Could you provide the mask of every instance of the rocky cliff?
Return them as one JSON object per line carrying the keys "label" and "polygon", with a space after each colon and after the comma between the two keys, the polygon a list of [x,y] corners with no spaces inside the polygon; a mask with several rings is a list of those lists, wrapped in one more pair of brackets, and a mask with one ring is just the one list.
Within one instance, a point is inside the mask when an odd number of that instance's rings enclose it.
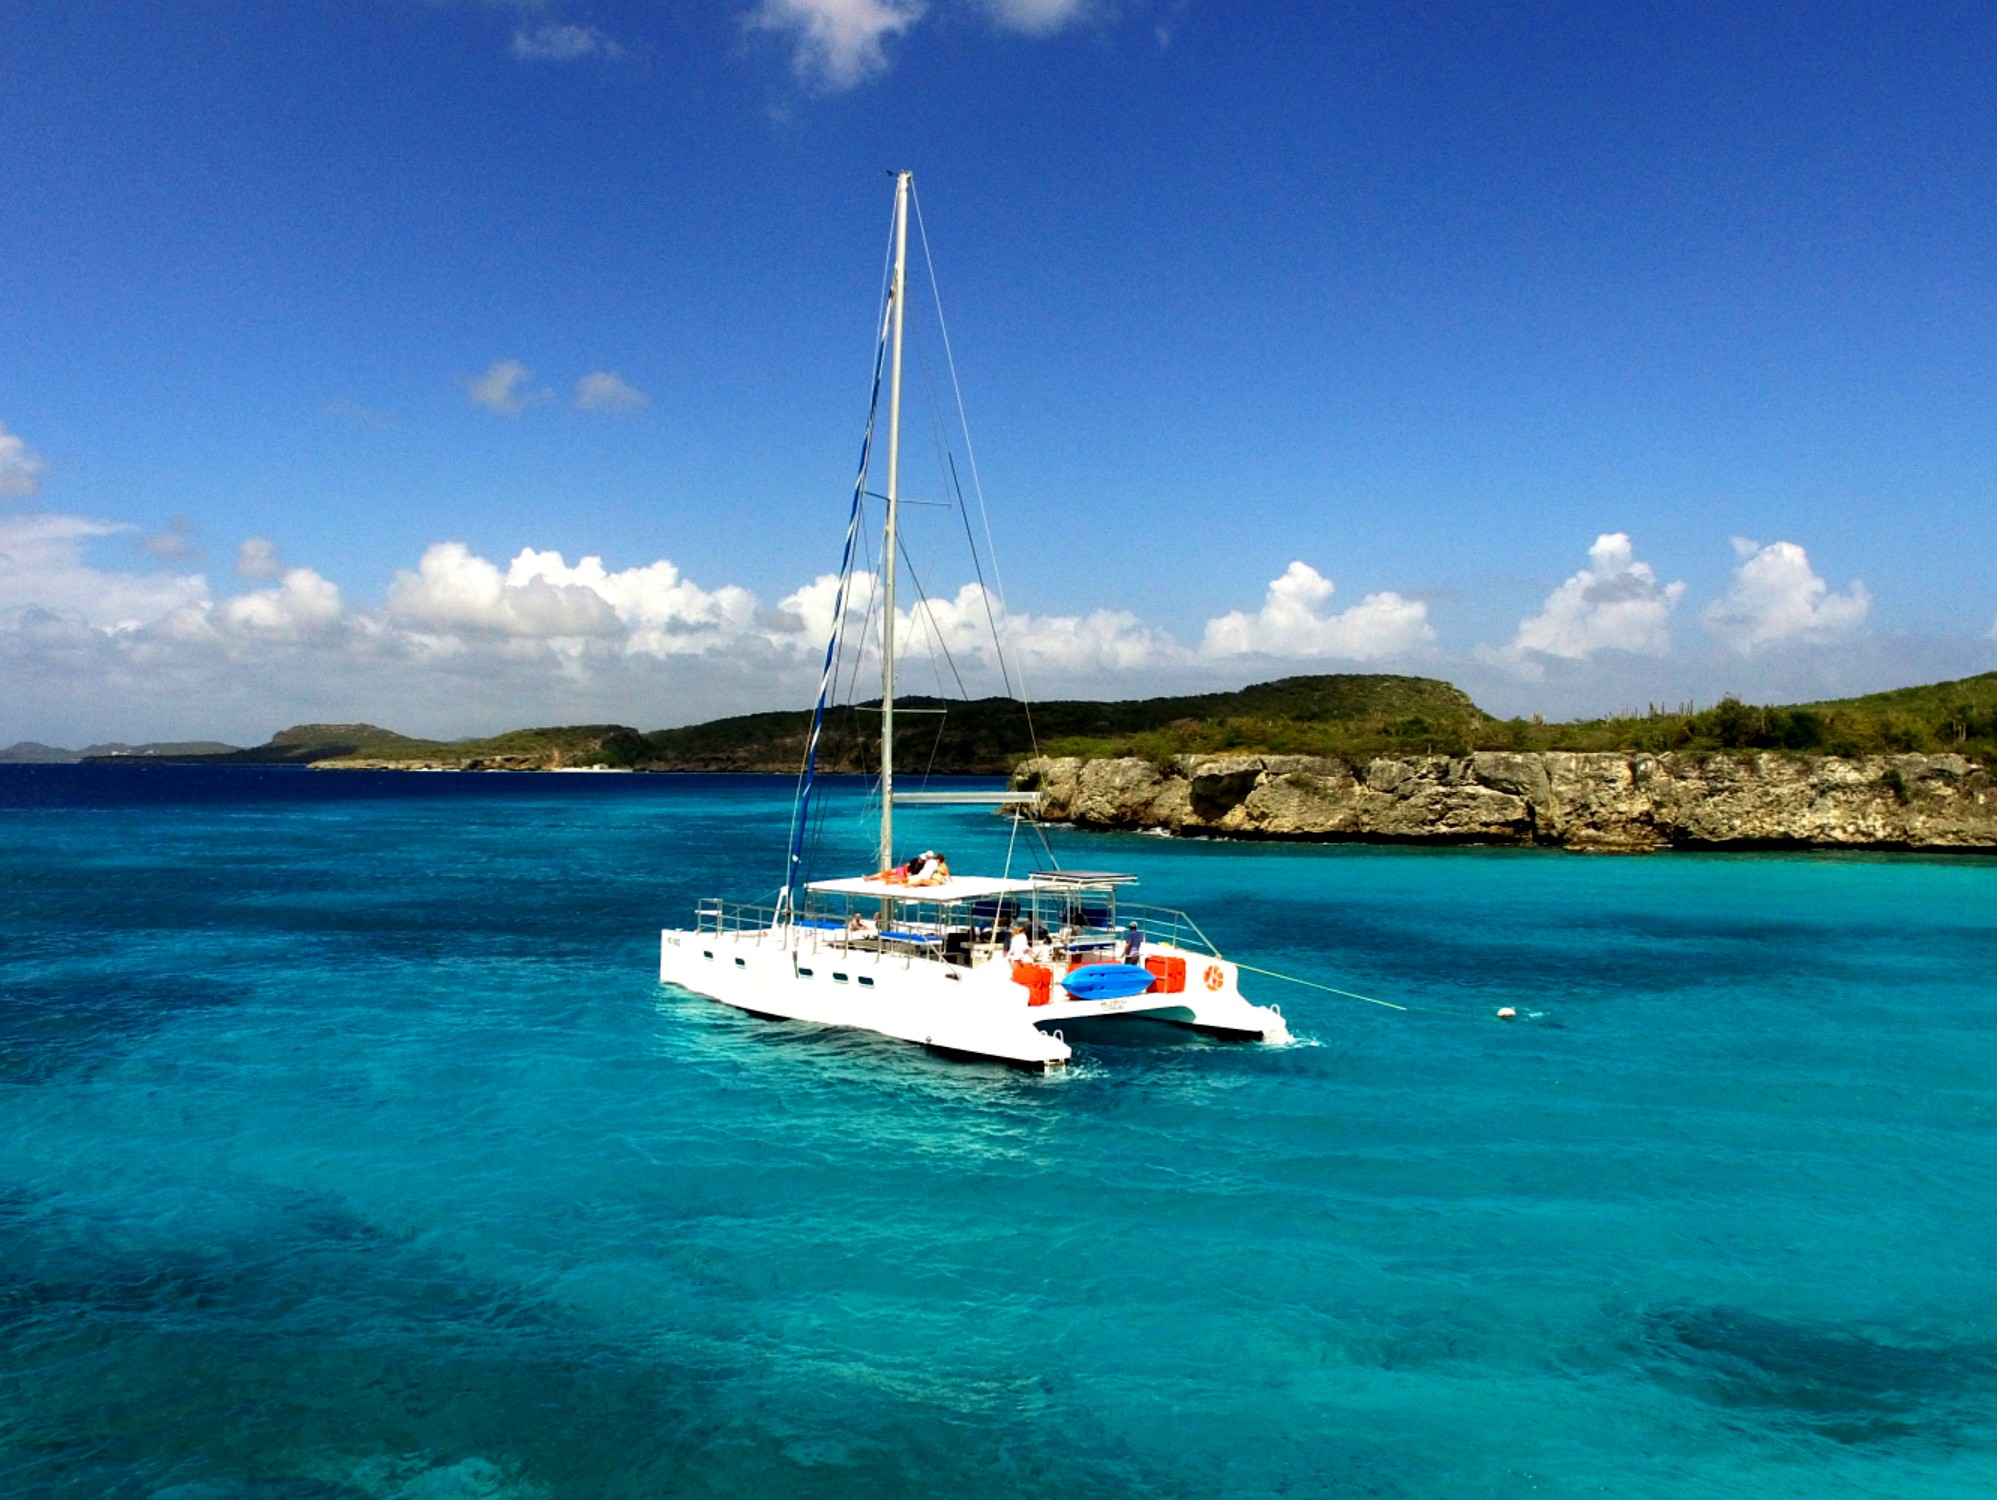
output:
{"label": "rocky cliff", "polygon": [[1013,785],[1043,792],[1042,816],[1093,828],[1161,830],[1190,835],[1361,842],[1538,844],[1580,850],[1790,847],[1997,851],[1997,777],[1963,756],[1916,754],[1851,758],[1752,753],[1676,754],[1565,752],[1480,752],[1461,756],[1386,756],[1351,760],[1277,755],[1182,756],[1165,765],[1141,759],[1036,758],[1020,764]]}

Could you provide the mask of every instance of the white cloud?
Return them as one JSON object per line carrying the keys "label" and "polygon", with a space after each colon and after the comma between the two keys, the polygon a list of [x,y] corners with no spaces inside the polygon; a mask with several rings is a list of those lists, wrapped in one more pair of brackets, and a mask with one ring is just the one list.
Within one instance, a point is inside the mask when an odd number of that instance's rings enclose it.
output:
{"label": "white cloud", "polygon": [[586,411],[623,414],[637,411],[648,405],[650,399],[645,393],[630,385],[614,372],[600,371],[584,375],[576,384],[573,400],[576,407]]}
{"label": "white cloud", "polygon": [[276,544],[267,538],[252,537],[244,540],[240,545],[235,566],[237,575],[247,579],[262,580],[277,578],[284,572]]}
{"label": "white cloud", "polygon": [[458,638],[506,638],[521,644],[541,643],[573,656],[590,642],[623,655],[658,657],[697,654],[789,638],[794,631],[771,632],[763,626],[755,595],[735,585],[708,591],[683,578],[674,564],[665,560],[612,573],[594,556],[569,567],[560,552],[523,549],[505,570],[456,541],[429,546],[415,571],[400,570],[388,591],[385,613],[390,622],[423,637],[428,646],[450,648]]}
{"label": "white cloud", "polygon": [[45,630],[53,623],[124,644],[144,655],[152,641],[220,640],[238,632],[289,637],[330,628],[340,621],[344,610],[336,587],[308,568],[286,570],[278,587],[215,601],[203,576],[196,574],[134,573],[95,568],[85,560],[84,551],[92,541],[130,532],[132,528],[70,516],[33,516],[0,521],[0,630],[19,629],[32,615]]}
{"label": "white cloud", "polygon": [[566,565],[560,552],[524,550],[513,560],[506,578],[507,589],[526,589],[538,586],[585,592],[603,603],[626,632],[625,648],[629,653],[661,656],[694,653],[728,646],[752,635],[757,629],[758,604],[750,591],[730,585],[709,592],[684,579],[672,563],[662,559],[644,567],[610,573],[598,557],[585,556],[572,568]]}
{"label": "white cloud", "polygon": [[[1190,655],[1168,633],[1145,625],[1128,611],[1100,610],[1087,615],[1035,615],[1009,612],[978,583],[970,581],[952,595],[921,600],[895,613],[898,653],[907,682],[934,673],[949,687],[952,664],[973,692],[998,691],[999,663],[994,628],[1010,665],[1031,675],[1073,680],[1191,660]],[[832,628],[839,576],[827,573],[782,599],[775,610],[760,615],[763,638],[773,647],[816,660]],[[848,627],[856,625],[875,605],[876,575],[857,570],[847,594]]]}
{"label": "white cloud", "polygon": [[[201,576],[99,570],[84,557],[90,544],[134,530],[75,516],[20,516],[0,521],[0,719],[47,738],[260,736],[289,721],[367,719],[450,733],[531,722],[668,722],[690,701],[723,712],[795,700],[809,691],[805,655],[791,648],[797,620],[772,633],[746,589],[698,589],[666,561],[613,574],[591,557],[569,568],[558,553],[524,551],[504,570],[457,543],[428,548],[416,569],[398,574],[381,609],[354,608],[331,581],[309,568],[281,569],[275,584],[217,600]],[[248,549],[253,572],[276,564],[274,547]]]}
{"label": "white cloud", "polygon": [[793,67],[799,78],[810,85],[836,91],[848,89],[886,69],[888,43],[910,29],[926,12],[924,0],[764,0],[745,20],[749,28],[789,35],[793,44]]}
{"label": "white cloud", "polygon": [[1184,651],[1169,634],[1144,625],[1133,613],[1115,610],[1098,610],[1082,616],[1000,616],[1009,653],[1016,652],[1025,665],[1037,672],[1076,676],[1133,670],[1184,658]]}
{"label": "white cloud", "polygon": [[[387,593],[384,620],[438,647],[471,638],[546,644],[572,656],[587,648],[632,658],[747,653],[809,662],[824,648],[839,593],[839,576],[827,572],[766,608],[743,586],[704,587],[684,577],[670,560],[610,572],[598,556],[568,564],[559,552],[524,549],[503,569],[454,540],[428,547],[415,570],[398,572]],[[1257,651],[1289,657],[1344,657],[1364,661],[1425,649],[1434,638],[1423,604],[1388,593],[1373,594],[1339,616],[1317,613],[1331,586],[1300,564],[1273,584],[1262,614],[1213,621],[1223,645],[1195,653],[1126,610],[1102,608],[1082,616],[1010,613],[977,582],[897,611],[897,640],[911,668],[931,656],[946,676],[945,654],[961,673],[998,673],[995,626],[1009,661],[1029,672],[1071,679],[1191,663],[1227,651],[1229,621],[1241,621]],[[846,593],[849,622],[862,619],[877,588],[876,576],[860,571]]]}
{"label": "white cloud", "polygon": [[[928,0],[761,0],[744,20],[749,29],[783,34],[791,40],[793,69],[806,85],[836,92],[853,87],[887,70],[890,44],[920,23],[930,11]],[[1046,37],[1113,12],[1116,0],[968,0],[1000,30]]]}
{"label": "white cloud", "polygon": [[168,526],[164,531],[145,537],[141,545],[148,554],[166,561],[185,561],[200,556],[200,551],[194,544],[193,539],[196,529],[194,522],[184,514],[171,517]]}
{"label": "white cloud", "polygon": [[1358,605],[1334,615],[1324,611],[1334,592],[1334,584],[1301,561],[1293,561],[1282,576],[1269,584],[1261,610],[1253,614],[1237,610],[1207,621],[1201,651],[1211,657],[1255,654],[1289,658],[1335,658],[1370,662],[1421,651],[1433,644],[1435,634],[1426,617],[1426,604],[1388,591],[1366,596]]}
{"label": "white cloud", "polygon": [[208,588],[202,576],[121,572],[94,568],[84,559],[85,548],[98,539],[131,532],[134,528],[72,516],[42,514],[0,517],[0,621],[19,618],[23,611],[38,611],[104,631],[132,631],[157,621],[179,607],[207,600]]}
{"label": "white cloud", "polygon": [[1039,616],[1009,613],[976,582],[960,586],[954,597],[929,599],[898,615],[897,634],[909,654],[919,653],[940,642],[961,669],[968,663],[995,671],[998,661],[993,639],[993,621],[1008,655],[1031,672],[1083,675],[1124,670],[1184,657],[1184,650],[1167,634],[1144,626],[1137,617],[1125,611],[1101,610],[1085,615]]}
{"label": "white cloud", "polygon": [[1670,650],[1669,618],[1685,591],[1684,582],[1662,584],[1650,564],[1635,560],[1630,538],[1621,532],[1600,535],[1590,549],[1588,565],[1550,593],[1540,614],[1521,622],[1513,641],[1496,653],[1480,647],[1480,656],[1506,662],[1530,672],[1539,670],[1534,654],[1579,661],[1606,649],[1661,657]]}
{"label": "white cloud", "polygon": [[1102,8],[1095,0],[980,0],[983,7],[1001,27],[1036,35],[1048,35],[1091,17]]}
{"label": "white cloud", "polygon": [[216,609],[226,623],[239,628],[279,634],[301,634],[333,628],[342,618],[343,606],[338,588],[309,567],[286,570],[278,587],[259,590],[223,601]]}
{"label": "white cloud", "polygon": [[[821,649],[830,634],[838,604],[840,577],[835,573],[826,573],[781,600],[770,622],[774,629],[786,635],[798,637],[803,644],[816,643]],[[874,575],[864,570],[856,570],[847,592],[846,612],[850,620],[858,620],[875,585]]]}
{"label": "white cloud", "polygon": [[[66,743],[115,738],[259,737],[288,722],[364,720],[445,736],[539,722],[671,723],[810,701],[839,583],[823,574],[766,606],[739,585],[701,586],[667,560],[612,571],[600,558],[527,548],[498,563],[459,543],[437,543],[391,581],[381,605],[357,603],[310,567],[285,567],[266,538],[244,543],[238,570],[258,583],[218,596],[200,573],[136,561],[136,529],[81,516],[0,515],[0,717],[13,735]],[[1727,685],[1769,701],[1794,701],[1972,672],[1988,660],[1989,641],[1964,635],[1940,655],[1866,637],[1835,653],[1761,653],[1722,669],[1719,651],[1639,664],[1615,652],[1663,647],[1665,622],[1679,594],[1632,557],[1625,538],[1608,536],[1521,635],[1527,645],[1480,653],[1485,666],[1454,660],[1445,671],[1494,707],[1553,713],[1713,695]],[[1219,615],[1195,649],[1129,611],[1008,616],[992,602],[1009,661],[1041,696],[1130,696],[1232,686],[1261,670],[1243,661],[1348,657],[1363,660],[1434,649],[1421,603],[1382,593],[1335,614],[1329,582],[1299,563],[1271,585],[1258,611]],[[940,637],[973,694],[999,690],[986,594],[974,583],[901,612],[905,691],[955,691],[949,667],[927,660]],[[1812,588],[1806,562],[1776,546],[1745,555],[1741,577],[1762,580],[1762,598],[1803,599],[1803,607],[1753,612],[1761,638],[1855,627],[1858,596]],[[878,580],[861,572],[848,595],[849,619],[865,615]],[[130,567],[95,566],[90,549],[111,543]]]}
{"label": "white cloud", "polygon": [[467,383],[467,391],[472,401],[504,415],[517,416],[530,404],[549,399],[550,392],[530,390],[531,371],[518,359],[496,361],[480,376]]}
{"label": "white cloud", "polygon": [[415,572],[400,570],[387,593],[386,612],[392,620],[433,636],[508,637],[544,641],[616,636],[620,630],[614,610],[595,590],[529,574],[518,579],[501,573],[495,564],[472,553],[462,542],[432,544],[424,553]]}
{"label": "white cloud", "polygon": [[625,49],[596,28],[567,24],[545,24],[531,30],[524,26],[514,32],[511,43],[511,53],[516,59],[524,61],[573,61],[592,56],[613,60],[625,57]]}
{"label": "white cloud", "polygon": [[1850,635],[1864,624],[1872,599],[1862,582],[1854,580],[1844,594],[1834,594],[1810,566],[1804,547],[1785,541],[1764,546],[1737,536],[1732,542],[1739,562],[1727,594],[1712,602],[1703,613],[1704,626],[1730,648],[1745,655],[1782,641],[1819,644]]}
{"label": "white cloud", "polygon": [[45,467],[44,461],[23,439],[9,431],[4,423],[0,423],[0,500],[31,497],[38,492]]}

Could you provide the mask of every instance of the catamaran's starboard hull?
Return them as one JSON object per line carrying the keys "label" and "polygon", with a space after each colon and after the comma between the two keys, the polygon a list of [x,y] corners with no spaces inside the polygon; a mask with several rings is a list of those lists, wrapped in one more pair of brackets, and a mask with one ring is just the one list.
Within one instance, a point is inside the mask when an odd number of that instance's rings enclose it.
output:
{"label": "catamaran's starboard hull", "polygon": [[783,930],[714,932],[667,929],[661,935],[660,979],[756,1015],[861,1029],[953,1053],[1042,1070],[1064,1066],[1072,1052],[1064,1038],[1043,1029],[1073,1018],[1141,1015],[1197,1027],[1204,1031],[1272,1042],[1290,1040],[1279,1011],[1247,1002],[1235,988],[1235,966],[1200,955],[1189,955],[1196,981],[1182,994],[1147,994],[1113,1000],[1080,1001],[1057,997],[1033,1007],[1003,961],[967,968],[823,943],[816,933],[794,934]]}

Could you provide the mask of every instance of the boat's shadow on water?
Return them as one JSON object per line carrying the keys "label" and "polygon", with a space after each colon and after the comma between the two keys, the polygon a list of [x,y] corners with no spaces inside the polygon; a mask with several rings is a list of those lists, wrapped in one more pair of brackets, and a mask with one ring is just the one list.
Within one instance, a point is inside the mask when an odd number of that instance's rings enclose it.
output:
{"label": "boat's shadow on water", "polygon": [[657,1009],[674,1030],[660,1037],[662,1046],[683,1056],[690,1046],[705,1064],[762,1068],[777,1066],[788,1076],[793,1068],[802,1070],[796,1080],[818,1085],[883,1084],[912,1081],[957,1084],[973,1091],[998,1085],[1034,1084],[1060,1077],[1037,1069],[1017,1068],[993,1059],[949,1052],[863,1030],[763,1014],[733,1007],[668,983],[657,986]]}
{"label": "boat's shadow on water", "polygon": [[1267,1054],[1274,1050],[1256,1040],[1217,1036],[1188,1026],[1142,1016],[1069,1019],[1049,1029],[1077,1048],[1073,1060],[1064,1068],[1046,1071],[858,1030],[759,1014],[723,1005],[673,985],[659,985],[656,1004],[661,1013],[683,1028],[691,1021],[717,1057],[736,1063],[753,1060],[760,1050],[817,1070],[824,1079],[881,1083],[916,1080],[976,1089],[995,1086],[1058,1084],[1061,1080],[1090,1078],[1123,1067],[1138,1071],[1210,1054]]}
{"label": "boat's shadow on water", "polygon": [[[832,1027],[728,1007],[674,985],[659,985],[658,1009],[680,1023],[699,1018],[718,1026],[731,1044],[746,1041],[814,1051],[832,1066],[841,1061],[874,1067],[914,1064],[921,1073],[937,1073],[955,1079],[1033,1079],[1063,1076],[1059,1068],[1047,1074],[1038,1067],[1021,1067],[941,1047],[928,1047],[846,1027]],[[1267,1047],[1252,1037],[1228,1037],[1194,1027],[1140,1016],[1071,1018],[1044,1030],[1089,1053],[1077,1053],[1067,1073],[1120,1056],[1141,1067],[1147,1059],[1174,1061],[1187,1053],[1218,1053]]]}

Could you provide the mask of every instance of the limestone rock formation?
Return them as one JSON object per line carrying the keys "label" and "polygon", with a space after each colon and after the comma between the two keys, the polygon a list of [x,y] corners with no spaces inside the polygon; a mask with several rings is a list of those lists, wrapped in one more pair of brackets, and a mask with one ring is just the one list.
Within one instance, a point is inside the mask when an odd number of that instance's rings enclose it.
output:
{"label": "limestone rock formation", "polygon": [[1342,841],[1542,844],[1580,850],[1647,850],[1671,847],[1795,847],[1997,851],[1997,777],[1963,756],[1915,754],[1850,758],[1763,753],[1675,754],[1553,752],[1480,752],[1461,756],[1384,756],[1361,760],[1279,755],[1180,756],[1167,765],[1140,759],[1034,758],[1017,767],[1013,785],[1042,792],[1042,817],[1086,827],[1157,830],[1190,835]]}

